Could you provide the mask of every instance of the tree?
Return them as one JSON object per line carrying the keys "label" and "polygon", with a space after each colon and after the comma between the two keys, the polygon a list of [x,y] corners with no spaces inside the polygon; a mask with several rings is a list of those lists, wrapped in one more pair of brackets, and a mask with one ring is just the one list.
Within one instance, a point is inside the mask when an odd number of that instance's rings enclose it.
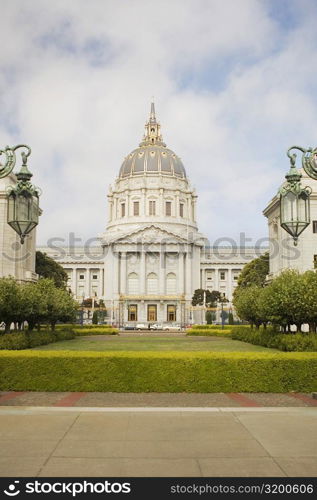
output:
{"label": "tree", "polygon": [[43,315],[38,320],[51,325],[53,331],[58,320],[66,322],[74,320],[78,306],[77,302],[70,296],[68,292],[55,286],[53,280],[49,279],[42,279],[38,281],[37,286],[45,302],[45,305],[43,309]]}
{"label": "tree", "polygon": [[18,284],[13,278],[9,277],[10,278],[0,278],[0,322],[5,322],[5,333],[8,333],[10,330],[11,323],[19,321],[22,311],[21,309],[22,307],[20,289]]}
{"label": "tree", "polygon": [[48,278],[53,280],[56,287],[65,289],[67,284],[68,276],[66,272],[60,264],[59,264],[46,254],[38,251],[36,253],[36,273],[42,278]]}
{"label": "tree", "polygon": [[299,332],[301,329],[301,325],[305,323],[312,323],[317,320],[317,309],[315,301],[317,300],[317,284],[316,277],[314,272],[308,272],[301,274],[295,270],[286,270],[273,280],[269,286],[265,290],[263,297],[263,310],[269,321],[273,323],[289,329],[291,325],[295,324]]}
{"label": "tree", "polygon": [[37,323],[39,325],[40,320],[45,317],[47,309],[47,303],[45,295],[41,293],[41,289],[38,285],[38,283],[26,283],[21,285],[20,284],[20,289],[22,305],[22,310],[21,315],[19,319],[20,325],[23,321],[27,321],[29,330],[33,330]]}
{"label": "tree", "polygon": [[212,323],[215,319],[215,313],[212,311],[207,311],[205,317],[207,325],[212,324]]}
{"label": "tree", "polygon": [[243,320],[249,321],[252,325],[256,325],[257,329],[262,323],[266,323],[267,319],[263,314],[262,299],[262,295],[265,289],[261,287],[254,286],[250,286],[235,291],[233,302],[237,313],[239,317]]}
{"label": "tree", "polygon": [[234,325],[234,317],[232,311],[229,311],[228,318],[228,324],[230,325]]}
{"label": "tree", "polygon": [[251,261],[244,266],[237,281],[238,287],[236,288],[243,287],[255,286],[262,287],[265,285],[266,277],[269,272],[269,254],[267,251],[265,254]]}
{"label": "tree", "polygon": [[99,314],[99,312],[95,310],[93,313],[92,322],[92,324],[98,324]]}
{"label": "tree", "polygon": [[192,298],[192,304],[193,306],[200,305],[204,305],[204,296],[206,302],[205,302],[207,307],[211,307],[214,306],[218,299],[219,301],[221,297],[221,296],[220,292],[201,289],[196,289]]}

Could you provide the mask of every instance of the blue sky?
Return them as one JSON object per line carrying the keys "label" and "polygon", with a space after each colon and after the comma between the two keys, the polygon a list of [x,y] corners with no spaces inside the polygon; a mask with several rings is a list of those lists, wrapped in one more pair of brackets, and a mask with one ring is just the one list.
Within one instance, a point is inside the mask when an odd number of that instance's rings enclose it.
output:
{"label": "blue sky", "polygon": [[152,0],[57,0],[53,2],[38,0],[3,0],[1,10],[2,20],[0,66],[0,133],[2,145],[26,142],[32,147],[30,166],[34,174],[34,181],[43,191],[41,202],[43,212],[38,231],[39,244],[45,244],[50,237],[67,238],[71,231],[84,240],[104,231],[107,223],[106,195],[118,172],[123,159],[140,142],[153,94],[165,142],[182,158],[189,177],[198,194],[198,225],[212,243],[219,238],[233,238],[239,243],[240,233],[245,233],[250,245],[267,235],[266,221],[261,211],[276,192],[288,168],[286,149],[293,144],[313,147],[317,142],[315,66],[317,57],[317,37],[315,25],[317,5],[314,0],[163,0],[158,3]]}

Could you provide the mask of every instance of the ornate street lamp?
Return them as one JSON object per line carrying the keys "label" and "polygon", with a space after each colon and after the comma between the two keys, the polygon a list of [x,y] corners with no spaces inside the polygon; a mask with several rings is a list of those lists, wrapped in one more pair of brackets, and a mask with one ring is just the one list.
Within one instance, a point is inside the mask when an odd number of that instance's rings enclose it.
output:
{"label": "ornate street lamp", "polygon": [[300,150],[303,153],[302,158],[302,166],[309,177],[317,179],[317,150],[311,148],[305,149],[297,146],[293,146],[287,151],[287,155],[290,159],[291,166],[289,171],[285,176],[287,183],[279,189],[280,199],[280,224],[282,228],[290,234],[293,238],[295,247],[297,244],[299,235],[303,232],[310,223],[310,200],[311,188],[307,187],[303,188],[301,184],[301,174],[296,167],[296,153],[291,154],[290,151],[294,149]]}
{"label": "ornate street lamp", "polygon": [[11,173],[15,165],[16,159],[15,151],[20,148],[28,149],[26,154],[24,150],[21,154],[22,158],[22,165],[20,170],[16,175],[18,183],[14,186],[9,186],[7,190],[7,222],[20,237],[21,244],[23,244],[26,236],[38,225],[39,213],[39,203],[40,189],[33,186],[30,180],[33,174],[28,170],[27,163],[28,156],[32,153],[29,146],[23,144],[12,147],[7,146],[4,150],[0,150],[0,155],[5,154],[6,160],[4,165],[0,164],[0,178],[4,178]]}

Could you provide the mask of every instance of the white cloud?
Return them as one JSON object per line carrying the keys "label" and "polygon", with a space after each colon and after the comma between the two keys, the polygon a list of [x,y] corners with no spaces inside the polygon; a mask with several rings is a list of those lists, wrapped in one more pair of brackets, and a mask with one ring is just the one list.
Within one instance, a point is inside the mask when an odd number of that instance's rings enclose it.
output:
{"label": "white cloud", "polygon": [[[156,96],[158,114],[166,143],[181,156],[191,179],[200,196],[198,210],[201,229],[213,240],[220,235],[236,236],[242,230],[255,239],[266,234],[266,223],[260,211],[275,192],[288,166],[285,151],[291,144],[315,145],[317,135],[315,113],[314,72],[317,43],[314,24],[316,9],[313,1],[292,1],[283,25],[274,13],[274,3],[254,0],[163,0],[158,3],[151,0],[89,0],[44,2],[40,0],[6,0],[2,6],[2,20],[0,66],[1,144],[27,142],[33,149],[30,165],[34,173],[34,182],[43,188],[41,203],[44,211],[38,231],[40,242],[45,243],[49,237],[73,232],[86,238],[104,230],[106,223],[106,192],[117,174],[124,156],[137,146],[141,138],[151,96]],[[287,26],[287,16],[293,16],[294,21],[292,29]]]}

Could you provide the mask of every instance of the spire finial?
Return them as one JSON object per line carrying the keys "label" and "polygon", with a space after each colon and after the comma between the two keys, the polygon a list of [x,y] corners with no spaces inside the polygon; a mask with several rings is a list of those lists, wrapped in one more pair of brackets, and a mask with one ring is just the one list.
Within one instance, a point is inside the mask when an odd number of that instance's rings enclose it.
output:
{"label": "spire finial", "polygon": [[150,120],[151,121],[156,121],[155,111],[154,96],[152,96],[151,103]]}
{"label": "spire finial", "polygon": [[150,145],[158,145],[166,147],[165,143],[163,142],[160,129],[160,125],[156,119],[155,110],[154,97],[152,97],[151,102],[151,107],[149,120],[145,126],[145,133],[143,139],[139,146]]}

